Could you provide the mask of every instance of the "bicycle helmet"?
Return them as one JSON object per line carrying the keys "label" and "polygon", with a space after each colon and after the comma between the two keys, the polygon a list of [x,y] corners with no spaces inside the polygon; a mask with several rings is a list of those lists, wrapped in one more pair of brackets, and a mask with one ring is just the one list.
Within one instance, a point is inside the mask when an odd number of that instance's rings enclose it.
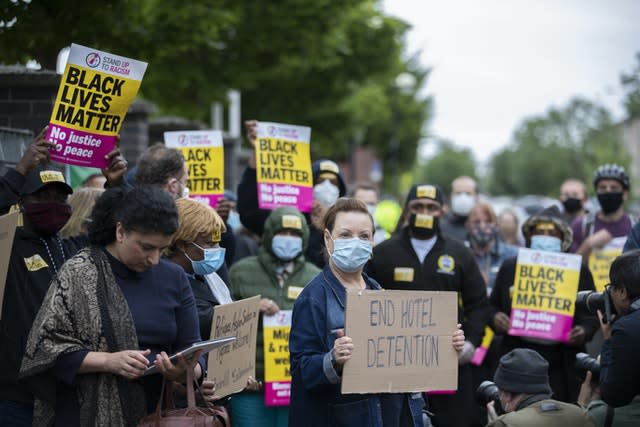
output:
{"label": "bicycle helmet", "polygon": [[624,168],[617,164],[605,164],[598,167],[594,174],[593,183],[594,187],[597,187],[598,182],[603,179],[612,179],[616,180],[621,183],[624,189],[628,190],[630,185],[629,178]]}

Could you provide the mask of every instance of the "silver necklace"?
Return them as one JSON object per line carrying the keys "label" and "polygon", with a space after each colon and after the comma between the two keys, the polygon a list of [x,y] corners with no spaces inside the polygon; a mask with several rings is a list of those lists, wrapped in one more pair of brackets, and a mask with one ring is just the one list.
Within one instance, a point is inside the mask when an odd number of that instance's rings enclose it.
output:
{"label": "silver necklace", "polygon": [[[59,273],[58,272],[58,269],[54,258],[45,239],[41,238],[40,239],[41,241],[44,245],[46,249],[48,256],[50,260],[55,274]],[[61,241],[58,237],[54,237],[57,242],[60,249],[61,254],[63,262],[63,264],[66,260],[66,259],[63,247]]]}

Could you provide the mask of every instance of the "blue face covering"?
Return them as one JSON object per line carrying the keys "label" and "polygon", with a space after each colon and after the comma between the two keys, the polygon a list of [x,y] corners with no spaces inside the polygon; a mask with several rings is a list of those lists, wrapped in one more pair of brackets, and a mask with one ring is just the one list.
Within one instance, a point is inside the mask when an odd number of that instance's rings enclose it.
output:
{"label": "blue face covering", "polygon": [[372,243],[367,240],[362,240],[358,238],[352,238],[348,239],[332,239],[334,243],[334,250],[331,255],[331,259],[337,268],[345,272],[352,273],[361,269],[369,259],[372,253]]}
{"label": "blue face covering", "polygon": [[228,216],[226,225],[234,231],[234,232],[238,230],[242,225],[240,220],[239,213],[235,211],[230,211]]}
{"label": "blue face covering", "polygon": [[544,235],[533,235],[531,238],[531,243],[530,248],[536,250],[546,251],[553,252],[561,252],[562,240],[556,237]]}
{"label": "blue face covering", "polygon": [[297,257],[302,251],[302,238],[297,236],[277,235],[272,238],[272,251],[277,258],[282,261],[288,261]]}
{"label": "blue face covering", "polygon": [[196,261],[192,260],[185,252],[185,256],[190,260],[195,274],[205,276],[217,271],[222,265],[225,259],[225,248],[220,247],[212,248],[203,248],[193,242],[190,243],[202,250],[204,254],[203,260]]}

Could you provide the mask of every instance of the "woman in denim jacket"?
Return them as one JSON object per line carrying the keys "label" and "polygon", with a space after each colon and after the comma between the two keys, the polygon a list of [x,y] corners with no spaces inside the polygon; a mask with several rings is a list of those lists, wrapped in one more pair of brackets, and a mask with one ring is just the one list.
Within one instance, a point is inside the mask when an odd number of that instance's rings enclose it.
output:
{"label": "woman in denim jacket", "polygon": [[[357,199],[340,198],[326,213],[325,219],[324,242],[331,259],[324,268],[304,289],[294,304],[290,342],[292,382],[289,421],[289,426],[365,426],[370,427],[423,426],[422,409],[424,403],[420,393],[341,394],[340,387],[342,368],[345,362],[350,359],[353,349],[352,339],[343,334],[346,295],[346,288],[363,289],[381,289],[380,285],[361,271],[372,253],[374,224],[365,204]],[[453,336],[453,344],[456,351],[461,351],[464,341],[464,334],[458,329]]]}

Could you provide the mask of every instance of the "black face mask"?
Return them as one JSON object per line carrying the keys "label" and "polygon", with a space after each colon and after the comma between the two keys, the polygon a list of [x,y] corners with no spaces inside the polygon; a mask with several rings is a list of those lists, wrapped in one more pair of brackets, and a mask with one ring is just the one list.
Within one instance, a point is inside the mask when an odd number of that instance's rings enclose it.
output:
{"label": "black face mask", "polygon": [[475,231],[471,231],[469,234],[469,238],[472,243],[476,246],[483,249],[489,246],[494,240],[496,235],[494,231],[488,231],[479,230]]}
{"label": "black face mask", "polygon": [[571,198],[568,198],[564,201],[562,203],[564,207],[566,213],[570,214],[574,214],[581,210],[582,208],[582,201],[579,199],[569,197]]}
{"label": "black face mask", "polygon": [[601,193],[597,195],[598,200],[602,210],[606,214],[610,214],[614,212],[622,205],[623,201],[623,192],[608,192],[606,193]]}
{"label": "black face mask", "polygon": [[411,214],[409,221],[409,225],[411,232],[413,238],[424,240],[432,238],[436,233],[438,229],[439,225],[439,218],[426,215]]}
{"label": "black face mask", "polygon": [[36,233],[45,236],[55,235],[66,224],[70,217],[72,212],[71,206],[66,203],[54,202],[41,202],[37,203],[31,203],[23,205],[24,210],[24,214]]}

